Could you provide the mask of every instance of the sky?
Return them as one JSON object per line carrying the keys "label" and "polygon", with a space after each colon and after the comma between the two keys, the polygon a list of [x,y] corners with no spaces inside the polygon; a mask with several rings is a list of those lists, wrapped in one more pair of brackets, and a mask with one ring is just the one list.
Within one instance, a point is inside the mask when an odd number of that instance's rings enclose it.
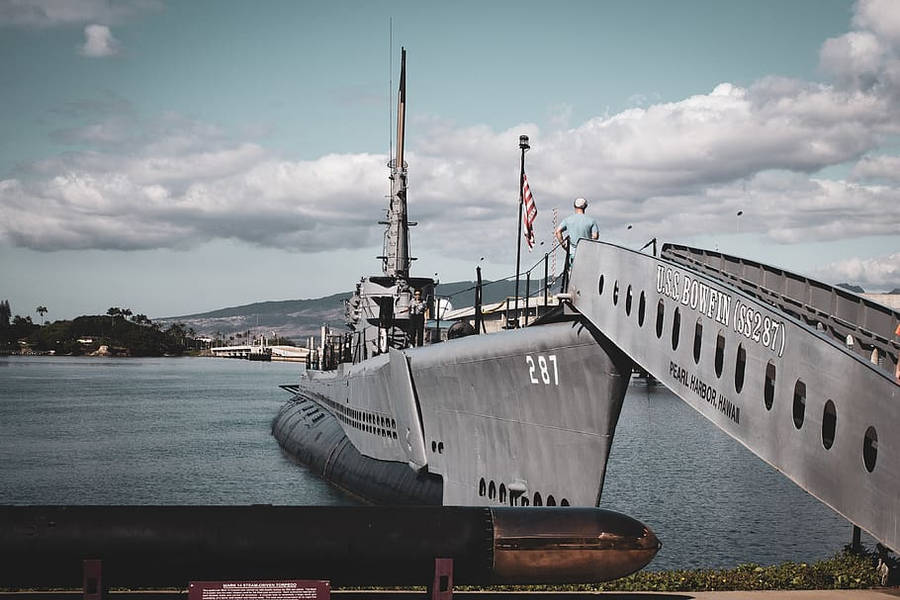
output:
{"label": "sky", "polygon": [[603,239],[637,249],[650,239],[695,245],[766,262],[832,283],[852,282],[874,292],[900,287],[900,3],[895,0],[574,1],[332,1],[0,0],[0,299],[9,299],[13,314],[32,315],[39,304],[48,307],[47,320],[102,313],[116,305],[155,317],[183,315],[259,301],[317,297],[351,289],[360,276],[379,272],[384,216],[390,189],[387,169],[401,45],[407,49],[407,162],[414,276],[438,275],[440,281],[472,280],[478,264],[488,280],[510,276],[515,268],[520,134],[530,135],[525,167],[538,210],[535,253],[524,252],[523,265],[534,264],[552,243],[553,212],[564,218],[576,196],[586,197]]}

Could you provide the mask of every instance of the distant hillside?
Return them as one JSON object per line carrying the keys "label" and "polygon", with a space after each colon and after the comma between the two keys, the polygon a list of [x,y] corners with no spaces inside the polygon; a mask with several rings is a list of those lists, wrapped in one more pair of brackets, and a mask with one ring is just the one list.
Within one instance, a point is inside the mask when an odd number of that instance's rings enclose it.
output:
{"label": "distant hillside", "polygon": [[[219,309],[203,313],[154,319],[159,323],[166,325],[179,322],[193,328],[199,335],[229,338],[238,334],[245,335],[249,331],[251,335],[262,334],[270,335],[273,331],[279,336],[289,338],[300,345],[307,336],[318,335],[322,323],[341,330],[344,326],[344,300],[350,297],[352,292],[348,291],[320,298],[278,301],[269,301]],[[436,292],[438,296],[449,299],[454,307],[471,306],[474,302],[474,281],[463,281],[438,285]],[[484,303],[496,302],[515,294],[515,281],[484,282]],[[541,283],[532,281],[531,288],[532,295],[536,293]],[[525,294],[525,280],[520,281],[520,296]]]}

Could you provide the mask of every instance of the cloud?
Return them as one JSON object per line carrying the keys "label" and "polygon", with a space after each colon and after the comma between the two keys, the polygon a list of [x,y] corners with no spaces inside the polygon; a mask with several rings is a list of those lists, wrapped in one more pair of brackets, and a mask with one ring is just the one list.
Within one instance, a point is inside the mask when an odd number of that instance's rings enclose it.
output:
{"label": "cloud", "polygon": [[120,43],[113,36],[109,28],[103,25],[92,24],[84,27],[85,40],[84,44],[78,48],[81,55],[88,57],[95,58],[114,56],[120,53]]}
{"label": "cloud", "polygon": [[[854,23],[860,29],[823,44],[822,58],[836,78],[828,84],[769,76],[745,88],[724,82],[705,94],[594,117],[576,126],[544,132],[527,122],[500,132],[484,125],[463,127],[435,118],[413,118],[407,156],[410,167],[410,218],[421,223],[411,234],[414,247],[461,257],[508,254],[517,210],[518,153],[510,150],[522,132],[530,136],[529,179],[539,211],[537,238],[550,240],[552,207],[568,212],[572,197],[586,196],[606,238],[630,224],[651,236],[682,239],[714,231],[753,233],[780,244],[897,234],[900,229],[900,184],[896,158],[879,154],[881,144],[900,131],[900,95],[890,72],[899,46],[890,19],[876,19],[879,10],[893,11],[891,6],[861,1]],[[383,229],[374,223],[384,216],[389,188],[384,154],[333,154],[306,161],[286,160],[252,140],[233,139],[214,126],[171,113],[150,119],[140,118],[125,100],[107,98],[98,104],[85,100],[68,107],[89,122],[53,132],[56,140],[89,148],[37,161],[0,184],[0,240],[34,249],[187,247],[215,238],[234,238],[251,244],[307,251],[380,245]],[[854,163],[853,178],[843,182],[816,175],[825,167]]]}
{"label": "cloud", "polygon": [[894,0],[859,0],[856,5],[853,22],[859,29],[826,41],[820,51],[820,63],[823,69],[833,75],[840,85],[859,90],[876,90],[882,94],[892,96],[895,100],[900,94],[900,13]]}
{"label": "cloud", "polygon": [[900,287],[900,252],[885,256],[868,259],[854,258],[828,264],[819,271],[827,280],[837,282],[846,282],[859,285],[868,291],[888,291]]}
{"label": "cloud", "polygon": [[896,182],[900,182],[900,156],[878,155],[880,156],[867,156],[862,158],[854,167],[852,171],[852,177],[860,179],[888,179]]}
{"label": "cloud", "polygon": [[4,0],[0,5],[0,27],[4,26],[34,28],[47,28],[65,26],[77,26],[87,23],[117,24],[142,13],[161,10],[164,4],[157,0],[117,0],[113,2],[106,0]]}

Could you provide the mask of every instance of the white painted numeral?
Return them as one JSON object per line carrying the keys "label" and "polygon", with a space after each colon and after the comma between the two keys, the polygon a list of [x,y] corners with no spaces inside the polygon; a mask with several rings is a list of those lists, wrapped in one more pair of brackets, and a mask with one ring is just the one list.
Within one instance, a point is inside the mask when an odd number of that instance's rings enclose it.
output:
{"label": "white painted numeral", "polygon": [[[531,355],[526,355],[526,361],[529,367],[529,379],[532,384],[559,385],[558,365],[556,355],[537,355],[537,364]],[[536,369],[540,369],[540,379],[536,378]],[[550,364],[552,364],[552,375],[551,373]]]}
{"label": "white painted numeral", "polygon": [[529,366],[529,375],[531,383],[534,384],[540,383],[537,380],[534,375],[535,369],[535,364],[533,359],[530,355],[526,355],[526,360]]}

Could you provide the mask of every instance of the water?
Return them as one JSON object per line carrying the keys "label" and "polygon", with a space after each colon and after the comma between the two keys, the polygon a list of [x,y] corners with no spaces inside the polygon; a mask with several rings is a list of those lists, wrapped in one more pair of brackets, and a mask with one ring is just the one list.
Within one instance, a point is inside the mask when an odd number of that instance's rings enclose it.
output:
{"label": "water", "polygon": [[[298,364],[199,358],[117,359],[62,357],[0,357],[0,504],[199,504],[240,505],[263,503],[290,505],[336,505],[353,503],[283,455],[270,432],[270,421],[288,395],[276,386],[296,381]],[[850,540],[852,526],[702,418],[665,388],[634,382],[629,390],[612,449],[602,506],[628,514],[650,525],[665,544],[650,568],[727,567],[748,562],[771,564],[786,560],[811,561],[832,555]]]}
{"label": "water", "polygon": [[271,419],[289,395],[276,386],[297,381],[298,364],[202,358],[111,359],[66,357],[0,357],[0,503],[15,504],[349,504],[339,493],[285,458],[270,432]]}

